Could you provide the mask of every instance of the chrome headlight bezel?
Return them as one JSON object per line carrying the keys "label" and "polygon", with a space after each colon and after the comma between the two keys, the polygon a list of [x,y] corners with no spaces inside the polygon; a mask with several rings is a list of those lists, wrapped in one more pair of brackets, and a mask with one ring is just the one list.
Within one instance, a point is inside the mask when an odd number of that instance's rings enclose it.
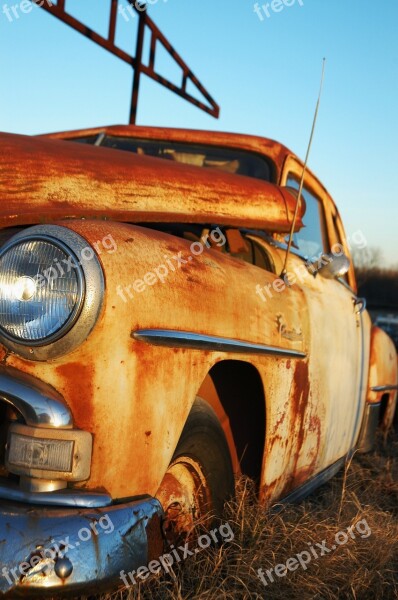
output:
{"label": "chrome headlight bezel", "polygon": [[[41,225],[31,227],[13,236],[3,247],[0,252],[0,258],[14,246],[26,241],[41,240],[51,243],[69,256],[75,265],[74,271],[77,277],[79,295],[78,300],[72,312],[61,328],[46,338],[38,340],[20,340],[5,332],[3,328],[0,329],[0,343],[26,359],[43,361],[61,356],[71,351],[86,339],[96,323],[102,307],[105,287],[102,267],[92,246],[81,236],[74,231],[65,227],[57,225]],[[83,253],[88,248],[93,252],[89,260],[83,257]]]}

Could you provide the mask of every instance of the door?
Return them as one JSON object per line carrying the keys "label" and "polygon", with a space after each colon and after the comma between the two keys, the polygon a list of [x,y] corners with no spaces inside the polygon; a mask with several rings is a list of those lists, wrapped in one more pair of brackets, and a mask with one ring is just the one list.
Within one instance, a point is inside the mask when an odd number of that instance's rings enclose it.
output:
{"label": "door", "polygon": [[[311,423],[314,430],[313,436],[318,435],[318,447],[317,472],[327,467],[349,452],[353,444],[360,417],[360,395],[363,372],[363,340],[360,310],[355,293],[350,286],[348,280],[329,278],[317,270],[327,263],[324,255],[341,256],[346,248],[342,239],[339,246],[336,241],[337,230],[331,233],[329,213],[334,205],[327,195],[317,192],[312,176],[308,175],[303,190],[303,197],[306,203],[306,210],[303,221],[305,226],[294,236],[288,270],[304,268],[307,274],[297,281],[306,295],[310,329],[308,374],[310,385],[311,406],[317,406],[313,416],[307,415],[307,436],[311,438]],[[286,185],[298,189],[299,179],[297,173],[291,172],[286,179]],[[301,459],[303,469],[311,449],[311,441],[303,449]]]}

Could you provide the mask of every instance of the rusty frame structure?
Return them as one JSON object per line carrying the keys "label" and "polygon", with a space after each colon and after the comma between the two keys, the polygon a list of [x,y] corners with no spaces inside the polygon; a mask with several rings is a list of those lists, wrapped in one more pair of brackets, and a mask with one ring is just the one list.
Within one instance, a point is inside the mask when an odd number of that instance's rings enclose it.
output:
{"label": "rusty frame structure", "polygon": [[[141,73],[147,76],[215,118],[219,117],[220,110],[219,106],[153,21],[147,14],[147,8],[145,4],[139,4],[137,0],[126,0],[130,6],[138,15],[138,31],[135,56],[118,47],[115,40],[118,17],[119,0],[110,0],[109,25],[107,38],[102,36],[67,12],[65,6],[67,0],[58,0],[56,4],[41,0],[30,0],[38,6],[54,16],[132,67],[134,74],[129,123],[136,124]],[[179,66],[182,72],[182,79],[180,87],[158,74],[155,70],[155,64],[156,50],[160,43],[163,47]],[[150,34],[150,53],[148,65],[143,64],[143,54],[144,38],[147,30]],[[207,104],[192,96],[187,90],[188,81],[193,84],[206,100]]]}

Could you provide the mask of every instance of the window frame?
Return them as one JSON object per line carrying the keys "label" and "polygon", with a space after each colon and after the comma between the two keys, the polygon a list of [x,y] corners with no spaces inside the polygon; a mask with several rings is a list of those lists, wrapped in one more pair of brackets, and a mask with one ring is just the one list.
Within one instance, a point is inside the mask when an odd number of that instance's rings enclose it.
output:
{"label": "window frame", "polygon": [[[331,247],[328,232],[326,215],[324,205],[321,198],[311,189],[306,180],[304,180],[303,193],[307,192],[319,203],[319,216],[320,232],[322,240],[323,249],[321,254],[329,253]],[[300,178],[295,174],[288,172],[286,178],[286,187],[292,187],[287,185],[289,179],[294,179],[299,187],[300,183]],[[291,251],[305,260],[310,260],[312,257],[304,255],[301,250],[292,246]],[[282,242],[283,245],[287,246],[287,242]]]}
{"label": "window frame", "polygon": [[[326,189],[311,171],[307,169],[304,180],[306,186],[319,200],[323,208],[324,222],[328,251],[329,253],[335,243],[340,243],[343,247],[346,255],[350,261],[350,268],[347,274],[348,282],[345,279],[341,278],[335,280],[345,287],[355,295],[357,294],[357,286],[354,267],[352,261],[351,254],[347,244],[347,238],[339,212],[332,198]],[[282,170],[279,185],[286,186],[287,179],[292,174],[301,177],[303,169],[303,164],[293,155],[289,155],[285,161]],[[291,252],[303,259],[305,258],[292,247]],[[287,248],[286,244],[277,242],[280,247]],[[334,224],[336,222],[337,229]]]}

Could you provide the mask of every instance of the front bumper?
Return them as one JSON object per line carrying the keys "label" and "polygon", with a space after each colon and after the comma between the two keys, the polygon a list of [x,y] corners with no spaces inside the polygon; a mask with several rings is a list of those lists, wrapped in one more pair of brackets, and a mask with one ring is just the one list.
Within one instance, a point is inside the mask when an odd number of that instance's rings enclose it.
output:
{"label": "front bumper", "polygon": [[0,597],[38,596],[42,598],[81,593],[101,592],[122,585],[119,572],[136,570],[162,554],[163,545],[161,531],[162,507],[156,499],[148,497],[122,504],[93,509],[75,509],[35,507],[25,504],[14,504],[0,500]]}

